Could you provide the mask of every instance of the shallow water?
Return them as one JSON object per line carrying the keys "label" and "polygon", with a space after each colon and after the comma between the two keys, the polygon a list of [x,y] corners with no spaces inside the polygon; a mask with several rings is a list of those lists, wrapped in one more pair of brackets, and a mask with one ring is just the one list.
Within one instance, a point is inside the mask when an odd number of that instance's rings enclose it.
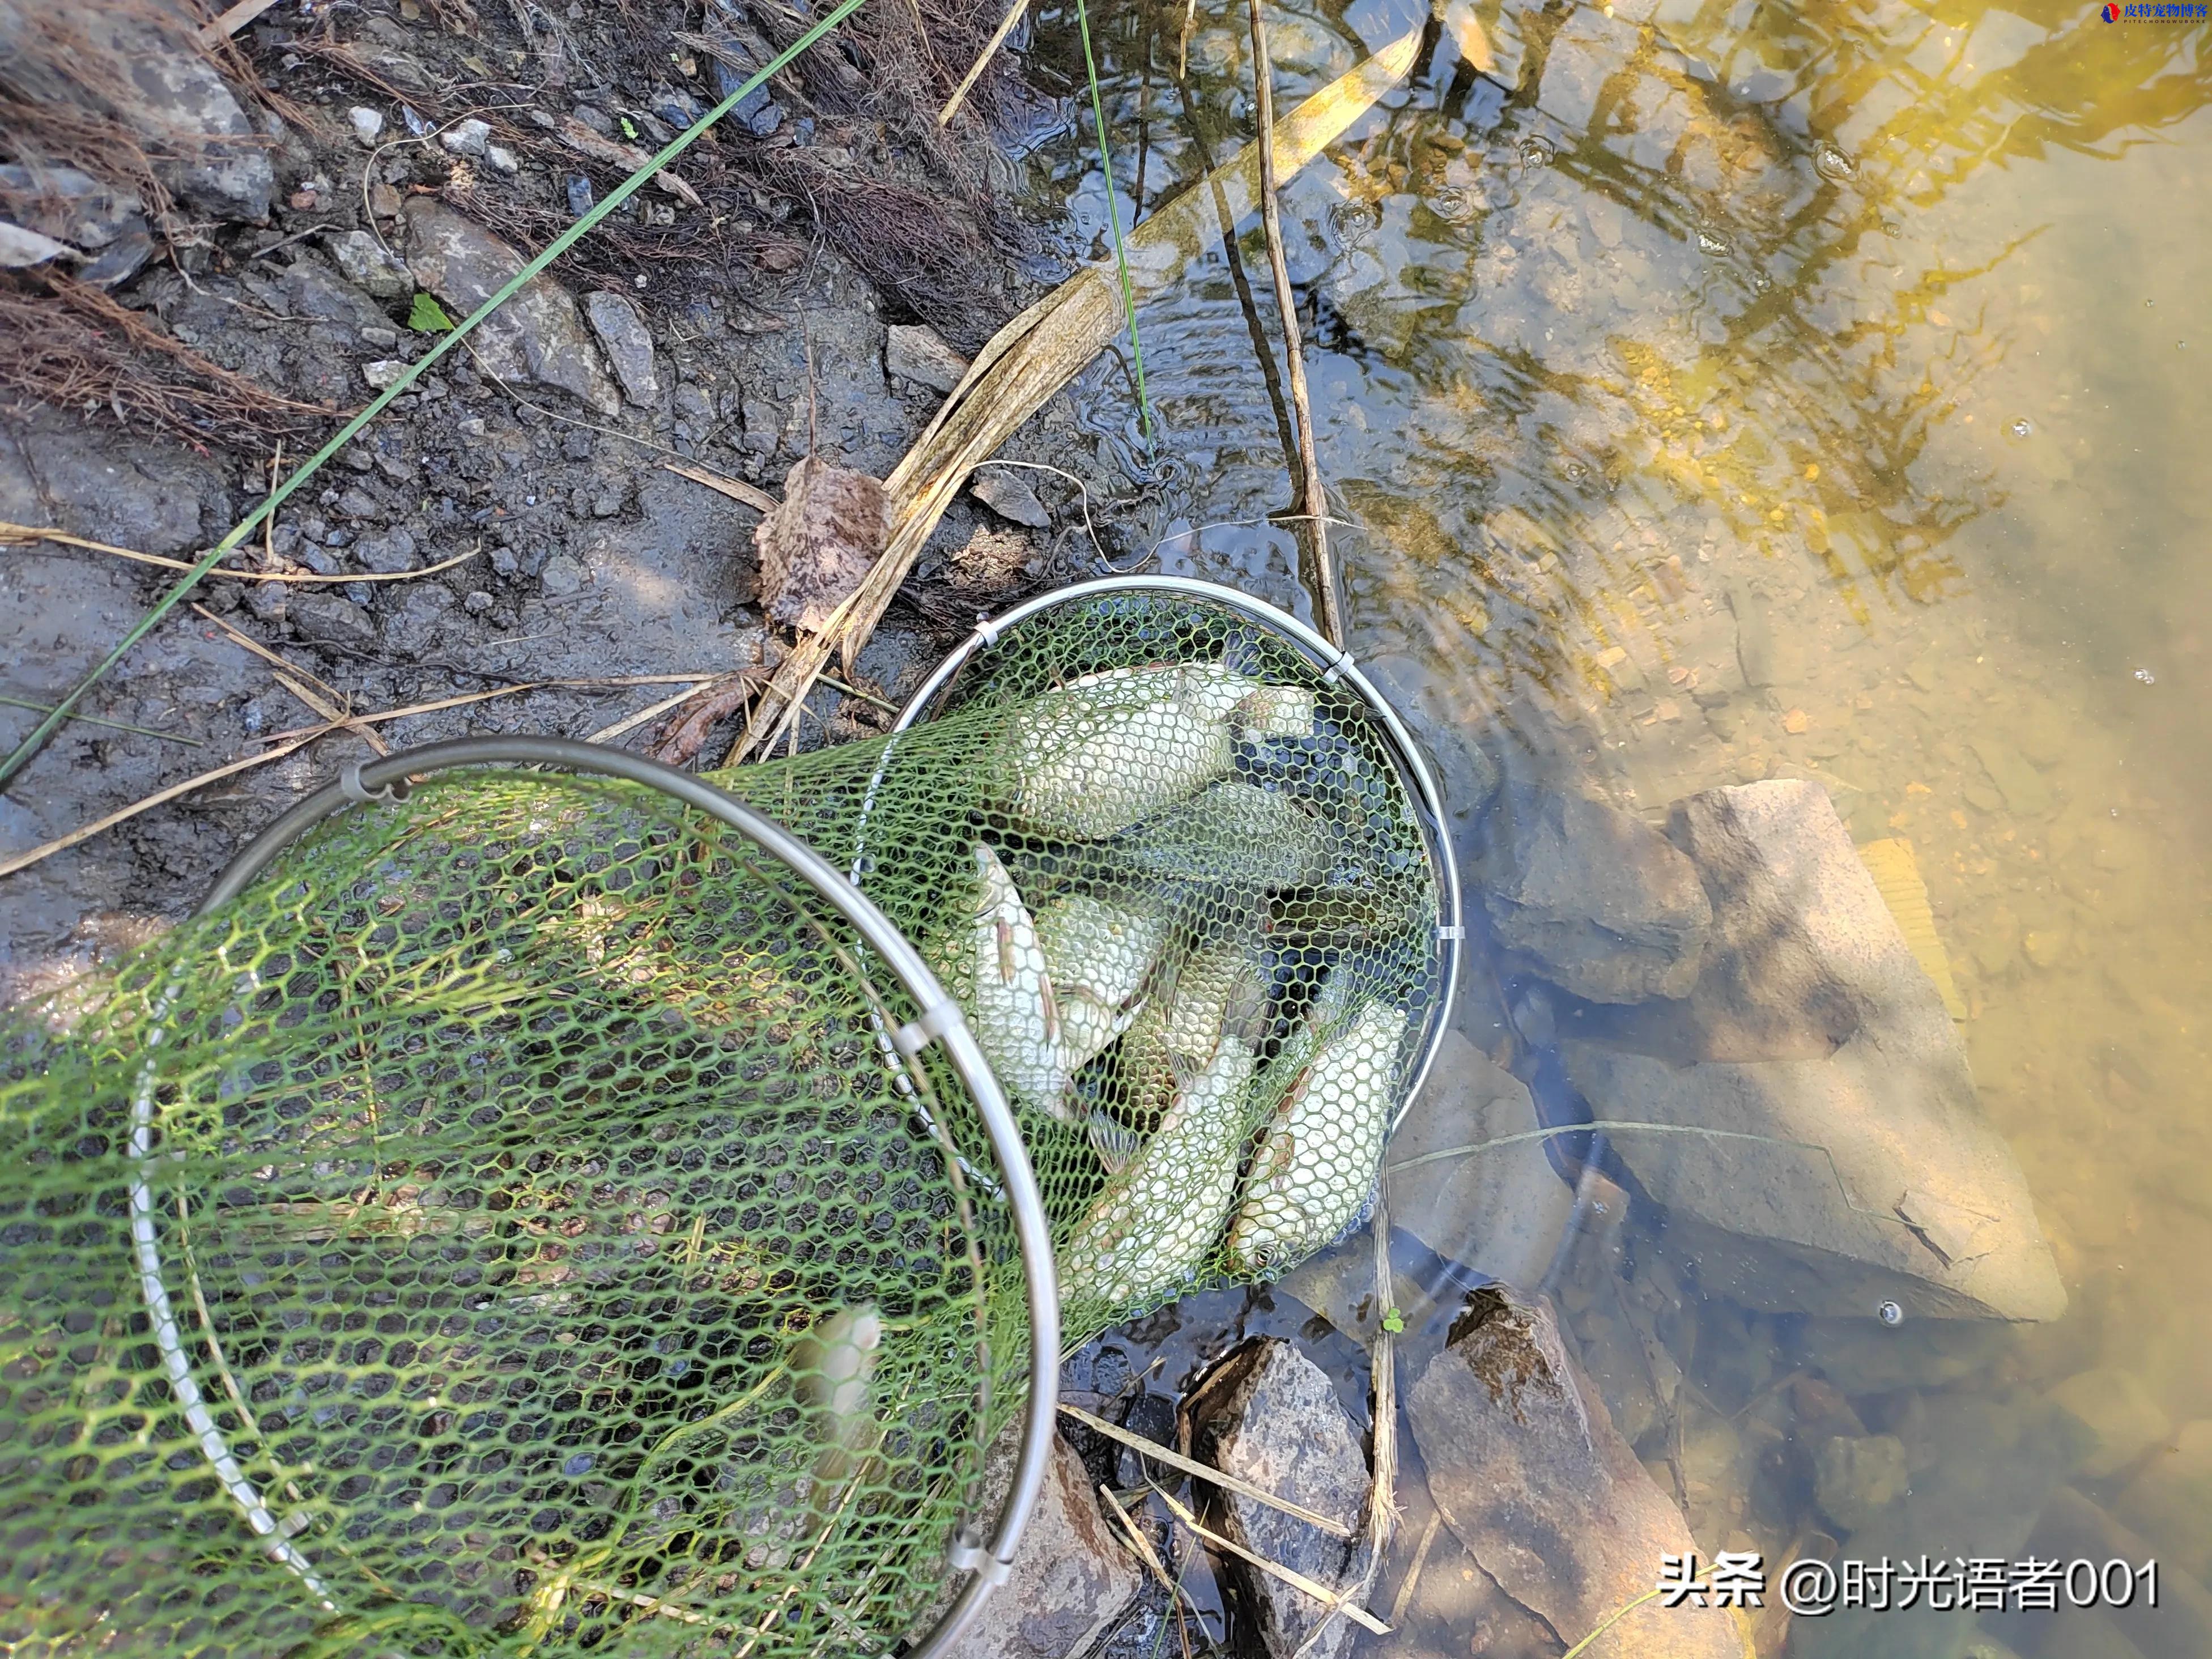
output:
{"label": "shallow water", "polygon": [[[1656,821],[1683,795],[1771,775],[1825,784],[1856,840],[1909,839],[1963,1003],[1963,1031],[1984,1108],[2024,1169],[2070,1300],[2063,1318],[2034,1328],[1752,1316],[1687,1278],[1657,1332],[1692,1377],[1663,1465],[1705,1549],[1759,1547],[1772,1563],[1815,1517],[1785,1475],[1808,1426],[1757,1409],[1793,1370],[1832,1379],[1863,1419],[1911,1444],[1927,1552],[2015,1556],[2055,1481],[2140,1523],[2168,1573],[2212,1573],[2212,1501],[2160,1513],[2128,1496],[2139,1466],[2212,1415],[2212,1109],[2204,1003],[2212,985],[2212,563],[2202,474],[2212,401],[2202,297],[2212,265],[2206,22],[2100,19],[2089,6],[1632,1],[1605,8],[1480,9],[1498,70],[1477,76],[1443,30],[1404,86],[1289,186],[1283,209],[1348,601],[1352,647],[1525,776],[1594,789]],[[1263,520],[1291,504],[1279,393],[1252,341],[1277,325],[1256,232],[1235,271],[1218,252],[1139,317],[1158,447],[1148,463],[1124,364],[1096,375],[1095,435],[1153,479],[1126,513],[1166,570],[1230,580],[1307,613],[1291,533]],[[1182,8],[1101,7],[1094,16],[1124,218],[1173,192],[1249,128],[1243,8],[1200,9],[1177,82]],[[2203,1626],[2087,1613],[2042,1622],[1905,1620],[1796,1635],[1790,1651],[1953,1654],[2002,1637],[2028,1655],[2204,1653]],[[2047,1389],[2091,1367],[2118,1367],[2142,1449],[2117,1471],[2075,1462],[2024,1487],[1989,1473]],[[1285,106],[1421,21],[1402,0],[1270,15]],[[1066,201],[1066,252],[1104,252],[1105,191],[1085,121],[1031,159],[1038,198]],[[1666,1217],[1644,1206],[1585,1248],[1562,1295],[1570,1311],[1665,1251]],[[1421,1617],[1373,1652],[1522,1652],[1465,1609]],[[1486,1052],[1508,1047],[1502,996],[1477,965],[1461,1026]],[[1046,14],[1043,52],[1079,78],[1071,15]],[[1415,1466],[1386,1607],[1426,1514]],[[1206,1313],[1226,1340],[1243,1315]]]}

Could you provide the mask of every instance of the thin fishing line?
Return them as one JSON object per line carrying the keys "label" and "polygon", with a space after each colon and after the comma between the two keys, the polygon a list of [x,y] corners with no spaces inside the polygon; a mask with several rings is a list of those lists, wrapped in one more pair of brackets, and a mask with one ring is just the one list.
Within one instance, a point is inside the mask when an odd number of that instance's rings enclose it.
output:
{"label": "thin fishing line", "polygon": [[548,246],[478,308],[438,340],[430,349],[242,520],[174,586],[0,764],[0,788],[4,788],[70,716],[82,698],[195,586],[332,457],[483,321],[732,109],[864,3],[864,0],[842,0],[842,3],[687,129]]}

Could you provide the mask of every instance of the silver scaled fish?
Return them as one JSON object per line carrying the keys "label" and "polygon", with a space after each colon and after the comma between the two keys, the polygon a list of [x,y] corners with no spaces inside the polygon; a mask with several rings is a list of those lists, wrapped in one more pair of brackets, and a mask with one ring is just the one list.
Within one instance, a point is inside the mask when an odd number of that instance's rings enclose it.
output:
{"label": "silver scaled fish", "polygon": [[817,1533],[826,1522],[841,1488],[857,1473],[882,1437],[872,1407],[872,1378],[884,1334],[883,1320],[873,1304],[839,1309],[819,1320],[793,1346],[789,1364],[796,1396],[810,1419],[811,1434],[818,1446],[810,1483],[808,1533]]}
{"label": "silver scaled fish", "polygon": [[1133,1163],[1108,1184],[1069,1238],[1057,1249],[1062,1303],[1101,1302],[1120,1309],[1156,1302],[1188,1285],[1216,1245],[1236,1198],[1237,1165],[1247,1131],[1246,1104],[1256,1064],[1251,1049],[1238,1039],[1222,1041],[1210,1064],[1184,1081],[1156,1132]]}
{"label": "silver scaled fish", "polygon": [[1305,688],[1267,684],[1215,662],[1116,668],[1084,677],[1034,699],[1009,722],[1012,807],[1024,826],[1041,833],[1073,839],[1111,836],[1232,771],[1237,737],[1295,737],[1311,733],[1315,715],[1314,697]]}
{"label": "silver scaled fish", "polygon": [[[1378,1000],[1365,1003],[1322,1045],[1285,1096],[1264,1134],[1230,1239],[1230,1256],[1241,1271],[1264,1272],[1288,1267],[1333,1242],[1358,1220],[1372,1199],[1395,1095],[1397,1057],[1410,1022],[1404,1011]],[[1325,993],[1313,1010],[1317,1030],[1335,1024],[1340,1000]]]}
{"label": "silver scaled fish", "polygon": [[989,846],[978,842],[972,850],[980,880],[981,902],[965,937],[950,946],[946,987],[963,1002],[978,1043],[1000,1083],[1022,1103],[1065,1119],[1067,1114],[1066,1096],[1075,1066],[1063,1029],[1048,960],[1033,918],[1002,863]]}
{"label": "silver scaled fish", "polygon": [[1171,918],[1164,908],[1118,903],[1085,895],[1071,895],[1037,911],[1034,925],[1043,951],[1071,1072],[1080,1068],[1127,1030],[1142,1006],[1139,996],[1166,939]]}

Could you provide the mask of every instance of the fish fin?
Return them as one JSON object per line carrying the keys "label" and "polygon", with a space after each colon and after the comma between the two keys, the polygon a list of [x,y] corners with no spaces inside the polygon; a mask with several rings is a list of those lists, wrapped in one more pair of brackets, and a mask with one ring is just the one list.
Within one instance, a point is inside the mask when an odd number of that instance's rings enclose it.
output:
{"label": "fish fin", "polygon": [[1142,1143],[1139,1132],[1119,1122],[1102,1108],[1094,1109],[1087,1123],[1087,1133],[1093,1151],[1109,1176],[1121,1176],[1134,1160]]}
{"label": "fish fin", "polygon": [[1046,1042],[1057,1045],[1060,1040],[1061,1019],[1058,1000],[1049,974],[1040,971],[1038,977],[1038,991],[1043,1018],[1043,1031]]}
{"label": "fish fin", "polygon": [[1015,983],[1016,968],[1013,958],[1012,924],[1008,918],[1000,915],[994,922],[1000,983],[1009,985]]}

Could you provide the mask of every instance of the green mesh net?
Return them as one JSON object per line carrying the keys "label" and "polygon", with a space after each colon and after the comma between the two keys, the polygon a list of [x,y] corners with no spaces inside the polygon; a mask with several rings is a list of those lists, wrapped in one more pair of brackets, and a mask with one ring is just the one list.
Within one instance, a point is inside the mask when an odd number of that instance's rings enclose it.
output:
{"label": "green mesh net", "polygon": [[[874,1654],[921,1639],[950,1602],[958,1529],[994,1513],[1033,1357],[1015,1218],[983,1115],[943,1048],[890,1043],[922,1011],[872,946],[792,871],[708,816],[641,787],[509,771],[436,774],[403,800],[352,806],[310,831],[240,895],[11,1027],[0,1056],[0,1108],[19,1153],[0,1175],[0,1636],[28,1652]],[[1014,1111],[1045,1199],[1068,1343],[1188,1290],[1276,1275],[1355,1226],[1370,1206],[1383,1142],[1443,1015],[1455,913],[1417,781],[1358,677],[1233,599],[1142,588],[1079,597],[1010,623],[931,694],[925,720],[892,736],[713,776],[848,872],[951,989]]]}
{"label": "green mesh net", "polygon": [[923,691],[896,737],[714,775],[844,866],[925,954],[956,998],[1018,1114],[1053,1229],[1067,1344],[1189,1291],[1276,1277],[1357,1226],[1372,1206],[1383,1141],[1431,1051],[1448,1002],[1458,919],[1431,785],[1364,680],[1288,618],[1225,591],[1156,578],[1070,590],[988,628]]}

